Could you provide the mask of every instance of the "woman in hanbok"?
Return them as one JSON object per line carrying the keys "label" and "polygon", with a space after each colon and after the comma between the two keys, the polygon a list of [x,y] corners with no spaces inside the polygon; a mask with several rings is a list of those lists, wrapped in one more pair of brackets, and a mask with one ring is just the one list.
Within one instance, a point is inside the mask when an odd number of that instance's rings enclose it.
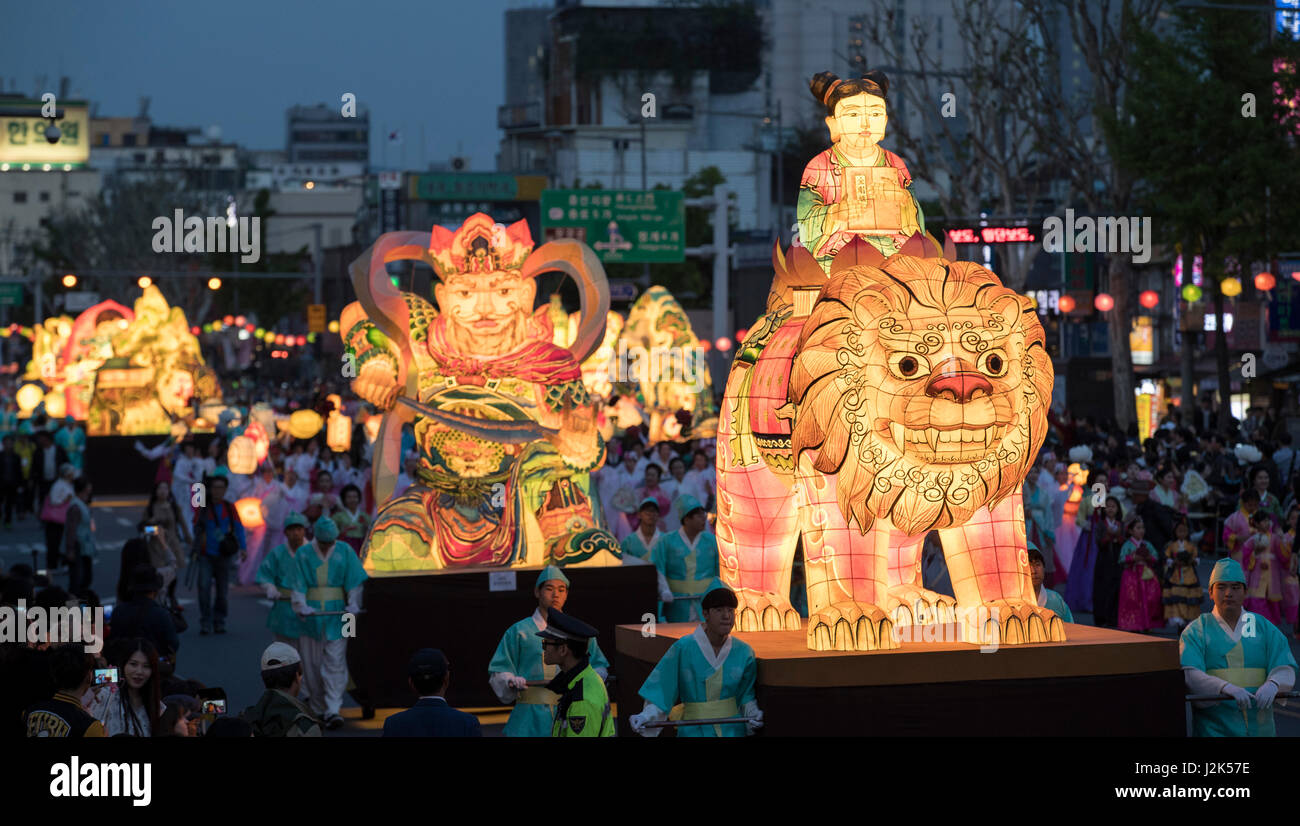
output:
{"label": "woman in hanbok", "polygon": [[1247,611],[1261,615],[1276,626],[1282,624],[1283,572],[1280,550],[1280,538],[1273,530],[1273,522],[1269,514],[1262,509],[1252,515],[1251,524],[1254,533],[1242,544],[1243,567],[1247,576],[1247,588],[1244,606]]}
{"label": "woman in hanbok", "polygon": [[1179,628],[1200,616],[1204,595],[1197,572],[1198,556],[1196,546],[1190,539],[1190,528],[1184,516],[1174,526],[1174,540],[1168,544],[1164,551],[1166,574],[1163,595],[1164,617]]}
{"label": "woman in hanbok", "polygon": [[287,513],[281,506],[281,498],[273,467],[268,463],[262,465],[257,474],[253,475],[251,485],[244,496],[259,500],[262,524],[255,528],[245,527],[247,553],[238,568],[238,583],[245,585],[254,582],[261,563],[269,549],[279,544],[282,539],[268,544],[273,534],[282,534],[281,526]]}
{"label": "woman in hanbok", "polygon": [[1178,478],[1176,472],[1171,468],[1167,468],[1158,475],[1158,485],[1152,493],[1152,498],[1162,505],[1183,514],[1187,514],[1187,504],[1183,495],[1178,489]]}
{"label": "woman in hanbok", "polygon": [[1282,523],[1282,516],[1281,503],[1276,495],[1269,490],[1271,480],[1268,470],[1259,467],[1252,475],[1252,489],[1259,495],[1259,508],[1270,516],[1275,526],[1280,530]]}
{"label": "woman in hanbok", "polygon": [[341,498],[341,507],[332,516],[340,531],[340,538],[360,554],[361,549],[370,527],[370,518],[362,507],[362,493],[356,485],[350,484],[343,488]]}
{"label": "woman in hanbok", "polygon": [[1242,493],[1238,509],[1225,520],[1223,532],[1224,545],[1228,548],[1230,558],[1242,564],[1242,546],[1252,533],[1250,525],[1253,515],[1259,510],[1260,498],[1257,491],[1252,488]]}
{"label": "woman in hanbok", "polygon": [[661,532],[667,532],[668,528],[662,515],[670,509],[672,501],[667,490],[660,483],[661,469],[657,464],[651,463],[645,468],[643,485],[635,490],[635,499],[638,505],[647,498],[654,498],[659,505],[661,515],[658,528]]}
{"label": "woman in hanbok", "polygon": [[1143,632],[1164,626],[1160,581],[1155,568],[1158,552],[1145,538],[1145,526],[1142,520],[1135,516],[1129,522],[1127,532],[1128,539],[1121,548],[1119,562],[1124,568],[1121,580],[1119,608],[1119,626],[1121,630]]}
{"label": "woman in hanbok", "polygon": [[333,493],[333,481],[332,474],[325,470],[319,470],[313,483],[312,491],[308,500],[307,509],[304,513],[308,520],[313,523],[322,516],[330,518],[343,506],[339,496]]}
{"label": "woman in hanbok", "polygon": [[[686,472],[685,478],[690,480],[697,488],[693,493],[707,509],[712,509],[716,504],[716,483],[714,463],[702,449],[693,454],[692,468]],[[703,494],[705,498],[701,498],[698,494]]]}
{"label": "woman in hanbok", "polygon": [[1293,626],[1293,635],[1300,630],[1300,596],[1300,577],[1297,570],[1300,560],[1296,552],[1295,540],[1297,532],[1297,523],[1300,518],[1300,505],[1293,505],[1287,512],[1287,530],[1283,535],[1280,551],[1283,575],[1283,619]]}

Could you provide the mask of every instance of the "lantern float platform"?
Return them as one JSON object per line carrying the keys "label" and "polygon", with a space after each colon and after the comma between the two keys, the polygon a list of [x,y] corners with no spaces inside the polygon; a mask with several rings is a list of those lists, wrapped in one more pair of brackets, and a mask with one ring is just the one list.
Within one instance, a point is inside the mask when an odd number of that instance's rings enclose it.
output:
{"label": "lantern float platform", "polygon": [[[538,607],[533,588],[541,567],[488,569],[374,575],[364,584],[363,612],[357,616],[356,636],[348,641],[347,662],[356,687],[350,691],[368,717],[375,708],[408,707],[417,699],[407,684],[407,665],[412,654],[423,647],[441,648],[453,668],[448,700],[457,708],[501,707],[488,682],[488,665],[507,627],[531,615]],[[642,615],[657,610],[657,573],[652,565],[634,563],[607,567],[564,567],[571,584],[568,602],[563,609],[600,630],[598,645],[613,664],[615,627],[622,622],[639,622]]]}
{"label": "lantern float platform", "polygon": [[[975,645],[956,642],[904,642],[899,649],[873,652],[812,651],[807,648],[805,631],[779,631],[735,634],[754,648],[758,664],[757,700],[765,715],[765,734],[779,736],[1020,736],[1185,736],[1184,679],[1178,662],[1178,641],[1068,623],[1065,642],[1004,646],[985,654]],[[619,677],[616,696],[620,710],[620,734],[631,734],[624,718],[644,706],[636,691],[672,643],[695,630],[694,623],[659,624],[654,637],[643,637],[640,625],[619,625],[616,634],[617,654],[614,664]]]}

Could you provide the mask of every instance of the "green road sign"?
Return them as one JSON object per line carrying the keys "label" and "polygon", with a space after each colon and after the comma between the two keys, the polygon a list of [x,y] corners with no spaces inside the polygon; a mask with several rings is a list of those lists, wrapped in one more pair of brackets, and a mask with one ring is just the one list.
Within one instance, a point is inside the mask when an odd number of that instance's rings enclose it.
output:
{"label": "green road sign", "polygon": [[18,306],[22,304],[23,298],[23,285],[14,283],[0,284],[0,306]]}
{"label": "green road sign", "polygon": [[544,190],[541,197],[541,219],[545,241],[560,238],[577,238],[593,248],[603,262],[638,263],[663,263],[682,262],[685,257],[685,232],[683,193],[664,190],[587,190]]}

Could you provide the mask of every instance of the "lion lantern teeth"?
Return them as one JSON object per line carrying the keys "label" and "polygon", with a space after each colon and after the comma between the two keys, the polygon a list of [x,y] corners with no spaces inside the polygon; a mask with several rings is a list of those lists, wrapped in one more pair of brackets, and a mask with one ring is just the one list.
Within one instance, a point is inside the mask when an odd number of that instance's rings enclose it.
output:
{"label": "lion lantern teeth", "polygon": [[890,422],[890,429],[894,444],[900,454],[905,453],[905,446],[907,441],[905,428],[900,422]]}

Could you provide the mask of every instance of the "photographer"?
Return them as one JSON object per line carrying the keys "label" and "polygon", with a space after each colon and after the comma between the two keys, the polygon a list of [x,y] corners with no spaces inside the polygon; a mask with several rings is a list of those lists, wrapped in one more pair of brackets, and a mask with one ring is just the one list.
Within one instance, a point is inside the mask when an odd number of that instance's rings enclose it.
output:
{"label": "photographer", "polygon": [[[242,559],[245,554],[246,542],[244,527],[233,505],[224,499],[229,485],[225,476],[207,476],[207,504],[196,511],[194,529],[195,542],[194,555],[198,569],[198,591],[200,610],[200,635],[206,635],[214,631],[219,634],[226,634],[227,595],[236,557]],[[211,603],[214,586],[216,594],[215,606]]]}
{"label": "photographer", "polygon": [[164,710],[161,698],[161,681],[158,651],[146,638],[118,639],[109,645],[107,662],[118,670],[117,681],[92,686],[94,697],[87,710],[103,723],[107,736],[123,735],[141,737],[152,737],[158,732],[160,718]]}

